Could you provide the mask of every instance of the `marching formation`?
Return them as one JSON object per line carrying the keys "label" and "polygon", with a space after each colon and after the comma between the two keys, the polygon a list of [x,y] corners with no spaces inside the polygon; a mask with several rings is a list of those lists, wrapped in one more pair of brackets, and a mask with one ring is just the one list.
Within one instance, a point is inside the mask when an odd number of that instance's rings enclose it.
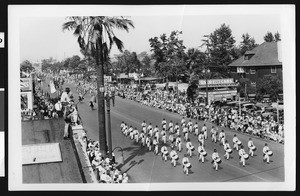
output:
{"label": "marching formation", "polygon": [[[190,118],[188,121],[184,116],[180,123],[175,123],[170,120],[168,124],[165,118],[162,120],[161,125],[152,125],[152,123],[146,123],[144,119],[139,128],[130,125],[123,121],[120,126],[120,129],[123,135],[129,138],[143,147],[161,157],[164,162],[170,161],[170,163],[173,167],[177,166],[180,159],[179,153],[184,149],[184,154],[181,161],[184,174],[189,175],[192,165],[189,159],[196,155],[192,154],[197,148],[197,158],[199,162],[204,163],[208,154],[205,148],[205,143],[209,142],[208,135],[208,129],[205,124],[200,128],[197,122],[193,123]],[[218,133],[217,127],[212,126],[209,132],[212,143],[219,143],[224,148],[224,159],[229,160],[231,155],[234,151],[238,152],[240,165],[244,168],[249,157],[253,157],[256,150],[254,143],[250,137],[246,149],[235,133],[232,140],[233,147],[232,149],[226,137],[226,133],[222,130]],[[211,163],[214,170],[218,172],[219,166],[222,162],[220,155],[216,148],[214,148],[211,157]],[[262,150],[263,154],[263,162],[270,163],[270,157],[274,154],[269,148],[267,142]],[[191,142],[191,137],[196,137],[198,142],[198,148],[194,147],[197,146]]]}

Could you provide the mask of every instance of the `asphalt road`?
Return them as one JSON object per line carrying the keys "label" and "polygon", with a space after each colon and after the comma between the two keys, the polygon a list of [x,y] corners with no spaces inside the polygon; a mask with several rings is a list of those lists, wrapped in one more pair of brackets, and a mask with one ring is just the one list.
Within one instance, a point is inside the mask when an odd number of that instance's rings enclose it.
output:
{"label": "asphalt road", "polygon": [[[116,97],[115,107],[111,107],[111,123],[113,148],[118,146],[122,148],[124,153],[124,163],[121,167],[121,170],[128,173],[131,182],[147,183],[154,182],[284,182],[284,145],[254,137],[252,139],[257,148],[254,157],[250,157],[246,162],[246,167],[242,167],[239,163],[238,152],[232,152],[230,161],[223,158],[224,151],[222,146],[218,143],[212,143],[209,137],[205,142],[205,148],[208,154],[204,164],[198,161],[198,154],[196,150],[193,152],[193,156],[189,159],[192,165],[190,174],[187,176],[183,173],[183,169],[181,163],[185,150],[185,142],[183,142],[183,150],[177,154],[180,158],[176,167],[172,166],[169,159],[167,162],[163,161],[160,155],[155,155],[152,151],[150,152],[123,135],[120,130],[120,125],[123,120],[129,125],[135,126],[140,130],[142,121],[145,120],[147,124],[151,123],[155,126],[156,124],[160,126],[163,118],[167,119],[167,125],[171,119],[174,124],[181,121],[182,117],[177,114],[146,106],[133,101]],[[83,122],[84,127],[87,132],[88,137],[94,140],[98,140],[98,133],[97,110],[91,110],[88,105],[89,95],[87,94],[83,103],[78,103],[78,109]],[[225,127],[226,138],[232,147],[232,139],[235,132],[245,147],[248,152],[247,143],[250,136],[246,134],[238,133]],[[213,170],[211,162],[211,154],[216,147],[222,160],[218,171]],[[262,149],[266,141],[274,154],[271,158],[270,165],[263,162]],[[198,144],[196,136],[190,134],[190,138],[193,145],[198,149]],[[77,101],[77,94],[73,83],[64,85],[70,87]],[[116,160],[120,162],[121,153],[115,149]],[[201,129],[204,121],[197,121]],[[212,124],[206,123],[208,130],[211,129]],[[193,124],[196,121],[192,119]]]}

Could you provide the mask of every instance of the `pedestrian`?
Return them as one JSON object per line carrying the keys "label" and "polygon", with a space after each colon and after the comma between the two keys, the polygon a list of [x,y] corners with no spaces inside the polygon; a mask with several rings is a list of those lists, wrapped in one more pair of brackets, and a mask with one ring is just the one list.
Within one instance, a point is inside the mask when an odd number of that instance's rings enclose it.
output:
{"label": "pedestrian", "polygon": [[249,154],[252,158],[254,155],[254,151],[256,151],[256,147],[253,142],[251,138],[249,138],[248,145],[249,150]]}
{"label": "pedestrian", "polygon": [[69,137],[69,127],[71,122],[71,118],[72,114],[70,113],[72,113],[72,109],[70,104],[66,105],[66,106],[64,110],[64,115],[63,115],[65,123],[64,130],[64,134],[63,138],[66,139]]}
{"label": "pedestrian", "polygon": [[96,102],[96,97],[94,93],[92,93],[91,98],[89,102],[89,106],[91,107],[91,110],[94,110],[94,105]]}
{"label": "pedestrian", "polygon": [[200,160],[203,164],[204,162],[204,157],[207,156],[207,153],[204,148],[204,146],[200,141],[198,149],[199,157],[199,162]]}
{"label": "pedestrian", "polygon": [[218,171],[219,164],[221,163],[221,160],[216,149],[214,149],[214,152],[212,154],[212,162],[211,162],[213,165],[213,169],[214,167],[215,171]]}
{"label": "pedestrian", "polygon": [[63,108],[61,103],[59,99],[56,104],[55,102],[55,105],[54,106],[56,111],[58,115],[58,117],[62,117],[63,115],[63,113],[62,108]]}
{"label": "pedestrian", "polygon": [[269,148],[267,143],[265,143],[265,146],[263,148],[263,162],[267,162],[268,165],[270,161],[270,156],[274,155],[273,154],[273,153]]}

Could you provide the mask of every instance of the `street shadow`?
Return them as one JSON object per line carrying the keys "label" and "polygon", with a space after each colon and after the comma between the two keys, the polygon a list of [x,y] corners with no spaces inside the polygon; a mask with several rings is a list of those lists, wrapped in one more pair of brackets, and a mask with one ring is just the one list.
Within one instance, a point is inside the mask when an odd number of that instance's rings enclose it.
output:
{"label": "street shadow", "polygon": [[[137,164],[135,164],[135,160],[133,161],[131,160],[133,159],[138,156],[142,156],[149,152],[146,147],[141,147],[139,146],[135,147],[129,147],[123,148],[123,151],[131,151],[130,155],[124,160],[124,163],[119,165],[119,168],[121,168],[128,163],[130,162],[130,164],[129,164],[131,169],[132,167]],[[143,160],[142,158],[142,161],[136,162],[139,164],[144,161]],[[131,161],[133,162],[131,162],[129,161]]]}
{"label": "street shadow", "polygon": [[141,160],[137,162],[134,160],[129,163],[130,167],[125,170],[124,172],[126,173],[132,168],[136,165],[140,164],[140,163],[144,162],[144,159],[141,159]]}

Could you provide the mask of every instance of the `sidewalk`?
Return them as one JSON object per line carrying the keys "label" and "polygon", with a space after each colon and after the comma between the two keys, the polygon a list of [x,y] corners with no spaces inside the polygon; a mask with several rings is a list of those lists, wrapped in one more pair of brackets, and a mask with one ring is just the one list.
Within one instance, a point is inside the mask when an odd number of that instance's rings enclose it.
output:
{"label": "sidewalk", "polygon": [[91,178],[89,174],[89,169],[86,164],[84,160],[83,153],[77,151],[76,145],[73,138],[65,140],[63,139],[63,135],[64,123],[63,119],[48,119],[46,120],[42,120],[22,121],[22,145],[32,144],[53,143],[59,143],[62,158],[62,162],[25,165],[22,166],[23,174],[23,183],[81,183],[92,182]]}

